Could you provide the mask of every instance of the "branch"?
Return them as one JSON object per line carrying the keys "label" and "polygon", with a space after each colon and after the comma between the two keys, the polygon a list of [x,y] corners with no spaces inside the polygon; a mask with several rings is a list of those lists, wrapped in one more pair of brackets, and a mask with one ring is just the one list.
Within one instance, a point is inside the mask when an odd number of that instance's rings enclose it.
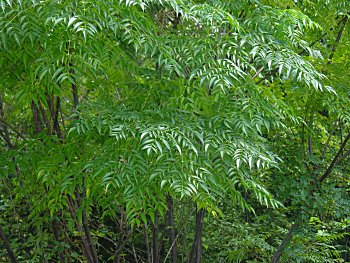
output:
{"label": "branch", "polygon": [[341,145],[339,150],[338,151],[336,155],[333,159],[331,163],[328,167],[326,171],[324,173],[319,179],[318,182],[321,183],[330,175],[334,167],[343,151],[347,143],[350,138],[350,132],[349,132],[344,140]]}
{"label": "branch", "polygon": [[[333,159],[331,163],[321,177],[317,180],[320,185],[331,173],[335,165],[343,161],[344,157],[343,158],[339,160],[339,158],[343,151],[347,143],[350,138],[350,132],[349,132],[344,140],[341,145],[340,148],[337,153]],[[290,229],[288,233],[283,240],[274,255],[272,259],[271,263],[277,263],[286,245],[292,237],[293,235],[293,231],[300,225],[296,223],[290,228]],[[300,215],[296,216],[299,217],[299,216]]]}
{"label": "branch", "polygon": [[276,263],[278,262],[281,255],[284,249],[284,248],[291,238],[292,238],[294,230],[300,225],[298,223],[294,223],[288,232],[288,233],[283,240],[278,248],[271,261],[271,263]]}
{"label": "branch", "polygon": [[2,123],[10,129],[17,134],[17,136],[23,139],[24,140],[26,140],[26,138],[17,130],[5,121],[4,119],[0,118],[0,122]]}
{"label": "branch", "polygon": [[335,42],[332,48],[331,53],[328,60],[327,64],[330,64],[335,53],[336,49],[337,46],[340,41],[343,32],[345,27],[348,20],[348,16],[343,16],[345,17],[341,20],[340,25],[342,22],[342,25],[339,31]]}

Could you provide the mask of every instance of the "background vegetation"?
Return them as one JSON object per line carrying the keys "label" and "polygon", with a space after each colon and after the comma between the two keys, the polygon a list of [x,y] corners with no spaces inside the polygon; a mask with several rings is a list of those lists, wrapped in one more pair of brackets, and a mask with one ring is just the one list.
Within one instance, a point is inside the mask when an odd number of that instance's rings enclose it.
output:
{"label": "background vegetation", "polygon": [[346,0],[244,0],[240,1],[210,0],[123,0],[63,0],[47,1],[0,0],[0,25],[0,245],[0,262],[190,262],[349,262],[350,190],[349,164],[350,140],[350,49],[349,24],[350,2]]}

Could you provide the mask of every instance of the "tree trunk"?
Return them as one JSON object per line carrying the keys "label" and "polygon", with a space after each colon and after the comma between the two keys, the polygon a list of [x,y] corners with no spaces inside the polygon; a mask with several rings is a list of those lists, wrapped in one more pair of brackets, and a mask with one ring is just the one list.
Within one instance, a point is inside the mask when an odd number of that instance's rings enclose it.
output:
{"label": "tree trunk", "polygon": [[33,116],[35,128],[35,133],[38,134],[42,131],[41,124],[41,122],[38,108],[35,104],[33,100],[31,105]]}
{"label": "tree trunk", "polygon": [[168,208],[168,212],[169,228],[170,226],[169,233],[169,239],[171,258],[171,263],[177,263],[176,244],[175,226],[174,222],[173,203],[172,197],[170,196],[168,196],[167,203]]}
{"label": "tree trunk", "polygon": [[[93,263],[97,263],[98,262],[98,258],[96,250],[92,240],[90,230],[88,224],[88,220],[84,208],[82,211],[82,222],[85,235],[86,243],[88,251],[91,256],[92,260]],[[76,185],[76,189],[75,193],[78,207],[79,206],[81,206],[81,198],[78,187]]]}
{"label": "tree trunk", "polygon": [[6,248],[9,258],[11,262],[12,263],[18,263],[17,259],[13,251],[10,246],[10,244],[6,236],[3,231],[2,227],[0,225],[0,237],[3,242],[5,248]]}
{"label": "tree trunk", "polygon": [[273,257],[271,261],[271,263],[275,263],[279,262],[279,260],[285,247],[291,239],[293,235],[294,230],[300,225],[296,223],[292,225],[292,226],[288,232],[288,233],[283,240],[279,246]]}
{"label": "tree trunk", "polygon": [[189,263],[200,263],[202,250],[201,241],[202,243],[202,231],[204,218],[205,212],[203,209],[198,209],[196,215],[196,231],[194,239],[192,244],[192,248],[189,260]]}
{"label": "tree trunk", "polygon": [[144,222],[144,241],[146,245],[147,255],[148,262],[152,262],[150,249],[148,237],[148,233],[147,229],[148,229],[146,224]]}
{"label": "tree trunk", "polygon": [[[61,246],[60,242],[61,242],[60,236],[59,233],[59,226],[56,218],[54,218],[52,224],[54,235],[55,238],[58,243],[58,246]],[[65,259],[64,255],[63,255],[62,251],[59,251],[58,254],[61,261],[62,262],[66,262]]]}
{"label": "tree trunk", "polygon": [[67,198],[67,202],[70,214],[73,221],[75,221],[75,226],[81,237],[83,249],[84,256],[86,257],[88,263],[94,263],[93,258],[93,257],[90,250],[89,251],[89,247],[86,236],[84,235],[82,227],[77,218],[76,213],[76,205],[72,197],[68,195]]}
{"label": "tree trunk", "polygon": [[158,236],[159,234],[159,217],[157,209],[155,212],[154,218],[154,222],[152,227],[152,231],[153,239],[152,237],[153,255],[153,263],[160,263],[160,253]]}

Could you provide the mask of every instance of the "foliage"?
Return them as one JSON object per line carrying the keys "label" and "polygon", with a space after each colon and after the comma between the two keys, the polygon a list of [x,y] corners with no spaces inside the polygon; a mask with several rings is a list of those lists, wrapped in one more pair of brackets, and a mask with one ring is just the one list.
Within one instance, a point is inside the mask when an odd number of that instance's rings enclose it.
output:
{"label": "foliage", "polygon": [[[349,153],[348,145],[335,160],[340,146],[346,142],[349,125],[349,16],[349,1],[334,0],[282,1],[195,1],[170,0],[84,1],[16,1],[2,0],[0,20],[0,63],[1,67],[0,100],[0,181],[0,232],[5,250],[1,246],[0,259],[5,262],[9,253],[5,238],[20,262],[93,262],[174,261],[171,231],[175,232],[177,255],[183,262],[192,260],[191,256],[201,229],[198,215],[205,210],[202,245],[204,262],[268,262],[293,222],[302,222],[280,260],[286,262],[340,262],[348,260],[349,170],[346,164]],[[324,183],[318,181],[333,159],[336,164]]]}

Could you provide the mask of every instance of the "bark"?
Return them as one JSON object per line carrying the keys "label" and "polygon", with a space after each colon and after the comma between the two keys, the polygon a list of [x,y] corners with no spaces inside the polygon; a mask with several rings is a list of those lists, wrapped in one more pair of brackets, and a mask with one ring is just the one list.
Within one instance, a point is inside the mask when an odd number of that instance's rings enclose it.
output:
{"label": "bark", "polygon": [[194,239],[192,244],[192,248],[189,260],[189,263],[200,263],[202,250],[201,241],[202,243],[202,234],[203,224],[205,212],[203,209],[198,209],[196,215],[196,231]]}
{"label": "bark", "polygon": [[51,129],[50,122],[47,117],[46,114],[45,110],[42,105],[43,104],[39,103],[39,107],[42,118],[43,121],[45,125],[49,135],[51,134]]}
{"label": "bark", "polygon": [[84,234],[83,235],[83,230],[81,225],[78,220],[77,222],[76,209],[76,205],[72,197],[68,195],[67,198],[67,202],[70,214],[73,221],[75,221],[75,226],[81,237],[83,249],[84,256],[86,257],[88,263],[94,263],[92,254],[91,253],[88,245],[87,240]]}
{"label": "bark", "polygon": [[146,245],[147,252],[147,256],[148,262],[152,262],[151,256],[149,243],[147,230],[147,226],[148,225],[144,224],[144,241]]}
{"label": "bark", "polygon": [[158,239],[159,233],[159,218],[158,211],[155,211],[154,220],[154,222],[152,228],[152,237],[153,255],[153,263],[160,263],[160,256],[159,241],[159,237]]}
{"label": "bark", "polygon": [[71,68],[70,73],[72,76],[73,81],[74,79],[74,84],[73,82],[71,89],[72,87],[73,103],[73,108],[76,109],[79,103],[79,100],[77,87],[75,81],[74,73],[75,73],[73,66],[73,65],[74,64],[70,63]]}
{"label": "bark", "polygon": [[330,175],[333,169],[339,158],[343,152],[344,149],[346,145],[350,138],[350,132],[349,132],[343,141],[340,147],[340,148],[325,172],[324,173],[319,179],[318,182],[321,183]]}
{"label": "bark", "polygon": [[346,15],[341,21],[340,25],[340,29],[337,36],[336,40],[332,48],[332,50],[328,60],[328,63],[326,64],[330,64],[332,60],[336,50],[337,46],[340,41],[341,38],[347,22],[348,20],[348,16]]}
{"label": "bark", "polygon": [[56,99],[56,107],[52,117],[53,123],[53,128],[57,136],[61,139],[62,139],[62,135],[59,122],[59,118],[60,102],[60,97],[57,96]]}
{"label": "bark", "polygon": [[[91,237],[91,233],[88,224],[88,220],[84,208],[82,211],[82,222],[85,235],[86,243],[88,251],[91,256],[92,260],[93,263],[97,263],[98,262],[98,258],[96,250]],[[78,206],[81,206],[81,198],[78,187],[76,187],[76,189],[75,193]]]}
{"label": "bark", "polygon": [[322,159],[324,159],[326,155],[328,147],[329,147],[329,144],[332,137],[336,130],[334,129],[329,135],[322,154]]}
{"label": "bark", "polygon": [[175,227],[174,220],[173,205],[173,201],[171,196],[168,196],[167,203],[168,208],[168,212],[169,228],[170,226],[169,233],[169,239],[170,249],[171,259],[171,263],[176,263],[177,261],[176,246],[176,242]]}
{"label": "bark", "polygon": [[14,146],[11,141],[10,135],[8,129],[8,128],[4,123],[3,118],[4,120],[4,111],[2,99],[0,96],[0,130],[0,135],[4,140],[9,148],[14,148]]}
{"label": "bark", "polygon": [[277,263],[279,260],[285,247],[291,239],[293,235],[293,233],[298,226],[298,223],[294,223],[283,240],[275,253],[271,261],[271,263]]}
{"label": "bark", "polygon": [[[63,138],[62,135],[62,134],[59,121],[60,105],[60,97],[58,96],[55,98],[56,102],[54,105],[54,98],[51,98],[48,94],[47,97],[47,101],[50,114],[50,118],[52,122],[52,129],[57,136],[61,139]],[[49,134],[51,134],[50,128],[49,130]]]}
{"label": "bark", "polygon": [[7,252],[11,263],[18,263],[17,259],[13,251],[10,246],[10,244],[6,236],[3,231],[2,227],[0,225],[0,238],[2,241]]}
{"label": "bark", "polygon": [[33,100],[31,106],[32,110],[34,123],[35,129],[35,133],[38,134],[42,131],[41,124],[41,122],[38,108],[37,107],[34,102]]}
{"label": "bark", "polygon": [[[120,255],[119,255],[123,250],[127,242],[129,235],[127,235],[126,231],[126,216],[123,208],[120,208],[121,214],[121,216],[119,224],[119,237],[118,241],[116,245],[116,249],[115,254],[114,263],[120,263],[121,259]],[[150,259],[149,262],[151,262]],[[148,247],[148,244],[147,245]]]}
{"label": "bark", "polygon": [[172,27],[174,31],[177,27],[180,21],[181,15],[180,13],[178,14],[175,13],[174,19],[172,21],[173,26]]}
{"label": "bark", "polygon": [[91,233],[89,228],[88,223],[87,217],[85,212],[83,209],[82,215],[82,219],[84,230],[86,236],[87,242],[88,247],[91,252],[91,253],[93,260],[94,263],[98,263],[98,258],[97,254],[93,241],[91,237]]}
{"label": "bark", "polygon": [[[59,247],[61,242],[59,231],[59,226],[56,218],[54,218],[52,224],[54,235],[55,238],[58,243]],[[59,257],[61,261],[62,262],[66,262],[65,259],[64,255],[63,255],[62,251],[58,251]]]}
{"label": "bark", "polygon": [[348,250],[349,252],[348,247],[348,227],[346,227],[345,230],[345,248],[344,257],[343,255],[344,262],[349,262],[348,259]]}

